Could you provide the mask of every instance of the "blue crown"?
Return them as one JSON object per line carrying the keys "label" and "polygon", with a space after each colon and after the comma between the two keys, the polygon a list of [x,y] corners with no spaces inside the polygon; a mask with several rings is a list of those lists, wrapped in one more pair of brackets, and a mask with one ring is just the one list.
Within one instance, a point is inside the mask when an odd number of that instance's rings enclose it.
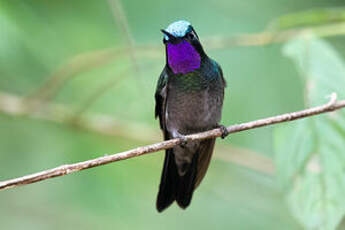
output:
{"label": "blue crown", "polygon": [[[184,37],[187,33],[191,31],[191,23],[188,23],[190,22],[184,20],[180,20],[172,23],[167,27],[166,31],[176,37]],[[164,35],[165,40],[169,40],[169,37],[166,35]]]}

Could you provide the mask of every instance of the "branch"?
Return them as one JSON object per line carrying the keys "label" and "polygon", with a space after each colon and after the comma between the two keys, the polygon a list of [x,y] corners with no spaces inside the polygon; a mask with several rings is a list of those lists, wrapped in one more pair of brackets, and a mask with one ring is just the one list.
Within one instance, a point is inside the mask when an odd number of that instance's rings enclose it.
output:
{"label": "branch", "polygon": [[[80,74],[91,70],[95,68],[100,67],[114,60],[118,57],[124,56],[125,49],[101,49],[103,50],[98,50],[82,53],[72,57],[64,63],[55,71],[48,78],[42,85],[27,96],[27,100],[37,99],[41,99],[41,104],[44,104],[56,96],[63,86],[69,81]],[[38,107],[39,105],[35,105]]]}
{"label": "branch", "polygon": [[127,70],[126,70],[115,76],[109,81],[106,82],[97,88],[96,89],[91,95],[87,97],[80,107],[75,113],[74,115],[75,119],[77,119],[86,111],[102,96],[109,90],[113,88],[116,85],[122,80],[124,80],[124,78],[120,76],[124,75]]}
{"label": "branch", "polygon": [[339,23],[331,23],[326,25],[305,27],[299,28],[288,29],[275,31],[264,31],[259,33],[245,34],[241,34],[228,37],[213,37],[205,39],[204,46],[208,48],[208,50],[214,50],[228,48],[246,46],[264,46],[272,44],[281,43],[285,42],[292,39],[301,34],[307,34],[312,35],[316,37],[327,37],[341,35],[345,34],[345,22]]}
{"label": "branch", "polygon": [[[135,58],[154,58],[161,57],[163,54],[161,45],[156,44],[136,45],[131,37],[129,30],[128,23],[124,14],[120,15],[115,13],[123,11],[121,4],[118,0],[115,2],[108,0],[112,7],[114,14],[126,36],[127,47],[123,48],[110,48],[99,50],[95,50],[77,55],[71,58],[57,70],[37,89],[26,97],[28,100],[35,99],[40,99],[42,104],[36,104],[31,110],[38,110],[44,104],[56,96],[56,95],[66,82],[81,73],[97,67],[100,67],[113,60],[129,53],[132,60],[132,64],[136,73],[139,73],[139,67]],[[263,46],[271,44],[285,42],[298,35],[304,33],[313,34],[318,37],[325,37],[341,35],[345,35],[345,23],[333,23],[327,25],[307,27],[274,31],[265,31],[257,33],[247,34],[243,34],[228,36],[214,36],[203,39],[204,46],[209,50],[214,50],[245,46]]]}
{"label": "branch", "polygon": [[108,0],[108,2],[109,6],[114,18],[118,24],[119,24],[120,28],[125,36],[126,46],[132,65],[135,75],[133,76],[138,76],[140,80],[135,82],[140,85],[138,85],[138,89],[142,88],[144,82],[140,75],[140,70],[137,58],[135,46],[135,42],[132,35],[130,31],[130,27],[128,21],[125,10],[124,11],[123,6],[121,0]]}
{"label": "branch", "polygon": [[238,147],[232,145],[226,144],[220,144],[216,146],[216,150],[213,156],[214,160],[220,160],[224,162],[228,162],[234,165],[241,166],[259,173],[272,176],[276,171],[272,158],[268,157],[263,154],[246,148]]}
{"label": "branch", "polygon": [[[64,165],[51,169],[13,179],[0,182],[0,190],[6,189],[22,185],[29,184],[52,178],[69,174],[86,169],[108,164],[112,162],[123,160],[171,148],[182,143],[180,139],[172,139],[169,140],[149,145],[140,147],[134,149],[119,153],[105,156],[77,163]],[[227,129],[229,133],[234,133],[242,131],[289,121],[300,119],[307,117],[329,112],[337,110],[345,107],[345,100],[337,101],[335,92],[333,93],[329,102],[323,105],[295,112],[289,113],[249,122],[230,126]],[[187,136],[187,141],[198,140],[220,137],[222,133],[220,129],[213,129],[205,132],[189,135]]]}
{"label": "branch", "polygon": [[[221,35],[206,37],[202,39],[203,46],[209,51],[214,50],[221,50],[239,47],[261,46],[265,46],[273,44],[282,43],[290,40],[302,34],[306,34],[314,36],[319,38],[323,37],[327,37],[343,35],[345,34],[345,22],[339,23],[331,23],[326,25],[305,27],[300,28],[288,29],[273,31],[268,30],[256,33],[245,33],[234,35],[227,36]],[[156,43],[155,44],[137,45],[135,46],[138,56],[145,58],[155,58],[163,56],[164,54],[162,51],[162,46]]]}
{"label": "branch", "polygon": [[139,69],[138,64],[136,60],[135,50],[134,45],[135,43],[131,34],[129,25],[126,14],[124,10],[122,5],[121,0],[108,0],[108,3],[110,7],[113,16],[118,24],[119,24],[120,28],[125,36],[125,38],[130,57],[132,61],[134,69],[139,73]]}
{"label": "branch", "polygon": [[[128,121],[117,119],[113,116],[102,114],[94,114],[91,116],[80,114],[77,119],[75,109],[69,106],[66,106],[62,104],[50,103],[36,111],[31,109],[31,108],[43,103],[41,100],[35,99],[28,100],[25,98],[6,93],[0,91],[0,113],[13,117],[22,117],[52,122],[62,124],[103,135],[122,137],[144,142],[150,142],[154,139],[160,139],[160,134],[149,126],[141,123],[137,123],[132,121]],[[141,135],[144,131],[146,135]]]}

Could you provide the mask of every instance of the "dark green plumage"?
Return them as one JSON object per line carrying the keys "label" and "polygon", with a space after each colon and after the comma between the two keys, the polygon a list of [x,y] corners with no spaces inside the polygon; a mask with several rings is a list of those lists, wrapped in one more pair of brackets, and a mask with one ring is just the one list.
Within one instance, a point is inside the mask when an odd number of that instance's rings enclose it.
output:
{"label": "dark green plumage", "polygon": [[[187,33],[181,38],[170,38],[169,40],[175,39],[173,44],[168,48],[169,42],[165,41],[167,49],[167,63],[159,78],[155,95],[156,104],[155,111],[155,116],[159,118],[161,127],[165,140],[176,138],[182,138],[186,135],[219,127],[223,102],[225,82],[220,66],[206,55],[193,28],[189,28]],[[207,170],[213,151],[215,139],[208,139],[208,140],[188,142],[182,146],[177,146],[166,151],[166,153],[162,175],[161,182],[156,204],[158,211],[162,211],[171,204],[175,200],[180,207],[185,208],[189,205],[195,188],[199,185]],[[191,55],[188,53],[181,56],[180,52],[185,52],[186,49],[180,47],[176,39],[181,39],[188,42],[187,46],[191,43],[192,47],[186,47],[189,52],[196,52]],[[193,36],[188,34],[193,32]],[[196,60],[201,60],[197,64]],[[168,32],[164,33],[170,36]],[[187,42],[182,43],[184,46]]]}

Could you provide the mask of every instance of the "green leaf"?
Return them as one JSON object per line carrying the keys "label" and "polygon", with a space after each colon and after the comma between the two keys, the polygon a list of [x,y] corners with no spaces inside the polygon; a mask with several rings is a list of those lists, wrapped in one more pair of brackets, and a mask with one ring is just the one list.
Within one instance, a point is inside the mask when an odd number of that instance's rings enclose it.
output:
{"label": "green leaf", "polygon": [[[280,179],[287,192],[287,200],[293,214],[307,229],[316,229],[335,230],[345,214],[345,114],[342,110],[289,124],[277,128],[274,135],[275,143],[277,172]],[[323,40],[306,38],[301,37],[286,44],[283,52],[294,61],[301,75],[306,81],[306,101],[308,105],[319,105],[328,101],[325,97],[333,92],[337,93],[339,98],[345,98],[345,65],[343,60],[331,46]]]}

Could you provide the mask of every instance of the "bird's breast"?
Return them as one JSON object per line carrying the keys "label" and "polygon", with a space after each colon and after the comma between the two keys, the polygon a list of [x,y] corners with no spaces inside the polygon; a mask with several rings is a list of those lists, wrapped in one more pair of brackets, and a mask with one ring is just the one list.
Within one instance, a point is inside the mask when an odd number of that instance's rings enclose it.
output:
{"label": "bird's breast", "polygon": [[181,87],[177,84],[172,83],[168,89],[169,93],[166,110],[166,121],[168,130],[176,130],[183,134],[195,133],[213,128],[221,119],[221,112],[223,100],[223,89],[221,85],[216,82],[213,84],[209,84],[205,86],[196,87],[192,88],[193,84],[189,84],[191,88]]}

